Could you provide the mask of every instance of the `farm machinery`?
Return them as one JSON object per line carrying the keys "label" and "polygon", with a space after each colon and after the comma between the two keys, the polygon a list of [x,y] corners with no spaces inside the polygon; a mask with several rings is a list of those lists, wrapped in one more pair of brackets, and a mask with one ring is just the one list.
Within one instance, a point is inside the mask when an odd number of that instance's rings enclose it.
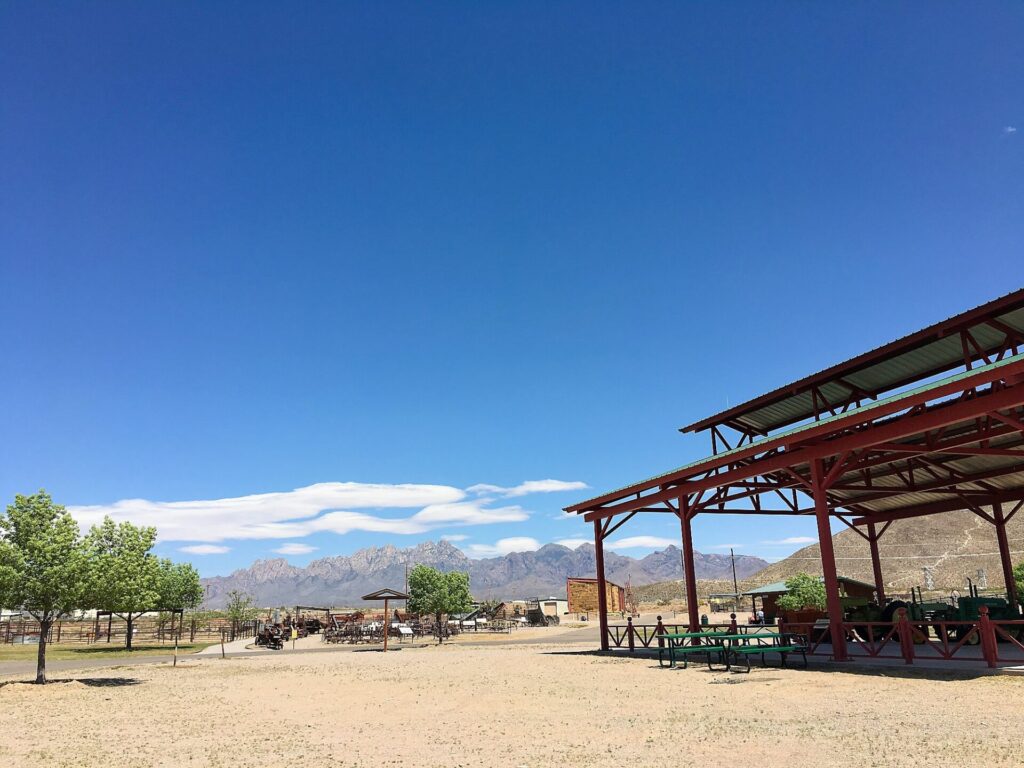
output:
{"label": "farm machinery", "polygon": [[555,626],[559,624],[559,617],[556,615],[551,615],[545,614],[541,606],[541,602],[538,598],[537,600],[531,600],[527,602],[526,617],[529,625],[534,627]]}
{"label": "farm machinery", "polygon": [[[989,618],[995,621],[1016,621],[1024,618],[1020,610],[1005,597],[991,596],[981,596],[976,586],[969,583],[967,596],[954,592],[948,598],[940,600],[925,600],[920,586],[911,589],[911,601],[897,600],[888,601],[884,607],[866,598],[842,597],[845,622],[864,625],[856,627],[859,633],[865,635],[869,623],[891,623],[898,619],[898,608],[905,608],[907,617],[912,622],[928,623],[940,637],[944,633],[948,639],[956,641],[966,640],[967,644],[978,644],[979,634],[971,631],[980,619],[982,606],[987,606]],[[1024,640],[1024,626],[1013,628],[1010,633]]]}

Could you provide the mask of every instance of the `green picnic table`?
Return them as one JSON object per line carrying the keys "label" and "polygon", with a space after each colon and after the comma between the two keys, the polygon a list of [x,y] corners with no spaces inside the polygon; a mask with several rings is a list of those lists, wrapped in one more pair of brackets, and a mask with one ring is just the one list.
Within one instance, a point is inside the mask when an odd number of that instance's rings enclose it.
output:
{"label": "green picnic table", "polygon": [[[780,666],[784,667],[788,653],[800,653],[807,668],[806,645],[801,636],[794,633],[769,633],[761,632],[743,634],[727,634],[719,638],[723,645],[723,651],[719,658],[725,661],[726,669],[731,669],[731,659],[738,661],[744,659],[746,666],[745,672],[750,673],[750,655],[761,655],[762,665],[766,665],[765,653],[777,653],[781,656]],[[708,662],[711,669],[710,655]]]}
{"label": "green picnic table", "polygon": [[[676,666],[676,655],[682,656],[684,668],[687,668],[687,659],[689,655],[698,653],[707,654],[710,662],[710,654],[714,653],[720,656],[724,647],[715,640],[729,635],[725,632],[685,632],[683,633],[668,633],[655,635],[657,639],[665,641],[664,645],[659,644],[659,666],[664,666],[664,651],[668,651],[669,668]],[[693,642],[699,639],[703,639],[709,642],[702,644]]]}

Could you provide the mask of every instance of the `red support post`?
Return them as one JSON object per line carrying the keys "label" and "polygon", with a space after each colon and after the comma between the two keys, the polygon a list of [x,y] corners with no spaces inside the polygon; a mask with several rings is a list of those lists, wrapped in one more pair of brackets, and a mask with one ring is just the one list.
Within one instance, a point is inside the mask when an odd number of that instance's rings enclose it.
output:
{"label": "red support post", "polygon": [[993,514],[995,522],[996,534],[1004,581],[1009,602],[1013,606],[1017,606],[1019,598],[1013,573],[1013,568],[1006,531],[1006,522],[1001,503],[997,502],[993,504]]}
{"label": "red support post", "polygon": [[826,492],[824,467],[821,459],[814,459],[811,463],[811,475],[814,497],[820,551],[826,592],[826,604],[829,620],[833,657],[837,661],[844,661],[848,660],[843,623],[843,616],[830,523],[829,508]]}
{"label": "red support post", "polygon": [[634,652],[635,650],[634,628],[632,622],[632,616],[627,618],[627,624],[628,646],[630,652]]}
{"label": "red support post", "polygon": [[989,610],[988,606],[983,605],[979,607],[979,618],[978,629],[980,636],[980,644],[983,655],[989,667],[994,669],[997,665],[998,654],[997,641],[994,627],[989,616]]}
{"label": "red support post", "polygon": [[679,507],[678,514],[680,518],[684,575],[688,618],[688,631],[695,632],[700,631],[699,618],[699,611],[695,573],[691,527],[692,516],[689,510],[689,500],[686,496],[679,498]]}
{"label": "red support post", "polygon": [[886,602],[884,582],[882,574],[878,544],[878,540],[881,536],[877,532],[874,522],[867,525],[868,531],[868,539],[870,550],[876,592],[879,606],[884,607]]}
{"label": "red support post", "polygon": [[913,664],[914,656],[914,645],[913,628],[907,616],[907,612],[905,607],[901,607],[897,609],[897,622],[901,651],[906,664]]}
{"label": "red support post", "polygon": [[594,520],[596,574],[598,594],[598,604],[600,639],[600,647],[603,652],[609,650],[607,605],[607,594],[603,550],[603,536],[600,520]]}

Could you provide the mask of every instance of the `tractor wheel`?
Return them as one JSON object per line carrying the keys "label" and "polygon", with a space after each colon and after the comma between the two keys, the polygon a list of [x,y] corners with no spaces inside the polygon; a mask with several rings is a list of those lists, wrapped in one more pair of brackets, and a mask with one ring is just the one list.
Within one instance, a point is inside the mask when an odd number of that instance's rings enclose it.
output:
{"label": "tractor wheel", "polygon": [[908,604],[904,601],[896,600],[887,604],[883,610],[882,615],[882,621],[888,623],[894,622],[896,619],[896,613],[899,608],[909,608]]}
{"label": "tractor wheel", "polygon": [[[955,640],[959,642],[969,635],[974,627],[968,626],[958,626],[955,631]],[[966,640],[965,645],[978,645],[980,642],[980,634],[975,632]]]}

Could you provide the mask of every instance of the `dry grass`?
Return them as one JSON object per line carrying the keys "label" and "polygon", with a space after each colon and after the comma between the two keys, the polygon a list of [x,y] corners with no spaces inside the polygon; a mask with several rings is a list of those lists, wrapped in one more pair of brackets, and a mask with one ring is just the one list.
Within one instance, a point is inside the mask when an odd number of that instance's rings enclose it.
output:
{"label": "dry grass", "polygon": [[192,658],[176,670],[164,665],[125,667],[78,675],[75,682],[40,687],[10,683],[0,688],[0,760],[6,765],[187,765],[232,766],[282,760],[333,760],[335,765],[556,766],[660,765],[679,758],[712,764],[777,763],[819,765],[832,756],[857,766],[920,765],[1019,766],[1020,733],[1024,730],[1024,677],[938,678],[893,671],[874,673],[759,669],[748,676],[700,669],[663,670],[647,659],[596,656],[574,646],[451,646],[408,649],[386,655],[375,652],[288,653],[232,659]]}
{"label": "dry grass", "polygon": [[[64,660],[72,660],[87,661],[91,659],[128,658],[132,656],[171,655],[174,650],[173,643],[159,644],[136,644],[130,652],[124,648],[123,644],[111,644],[99,643],[90,645],[68,644],[49,644],[47,648],[47,661]],[[37,644],[0,644],[0,661],[25,661],[36,662],[38,648]],[[185,643],[178,646],[179,656],[195,653],[213,644],[205,642],[192,644]]]}

